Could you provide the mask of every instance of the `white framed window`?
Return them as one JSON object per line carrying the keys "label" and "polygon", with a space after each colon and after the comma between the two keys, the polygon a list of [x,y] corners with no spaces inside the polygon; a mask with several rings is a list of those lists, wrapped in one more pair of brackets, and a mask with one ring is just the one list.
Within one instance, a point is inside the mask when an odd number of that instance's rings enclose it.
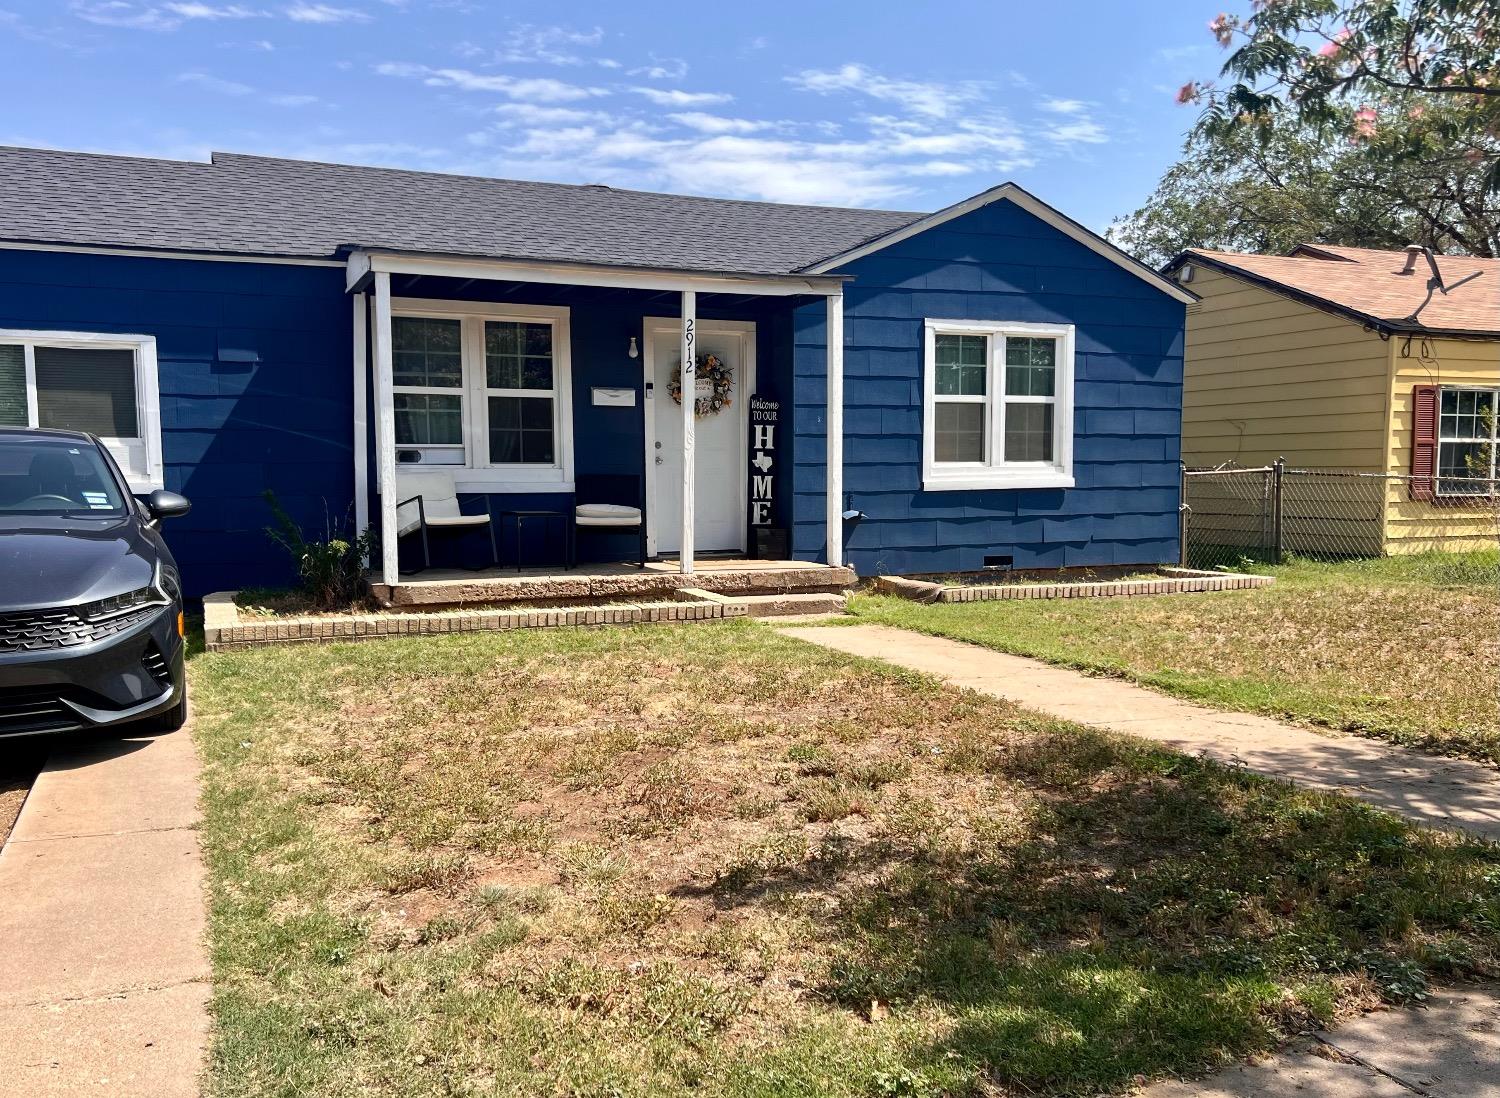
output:
{"label": "white framed window", "polygon": [[392,359],[396,449],[399,468],[449,466],[459,490],[487,492],[573,490],[569,310],[565,307],[521,306],[478,302],[397,298],[392,301]]}
{"label": "white framed window", "polygon": [[924,324],[924,366],[923,487],[928,490],[1071,487],[1074,362],[1074,326],[929,319]]}
{"label": "white framed window", "polygon": [[154,336],[83,332],[63,332],[0,329],[0,426],[22,426],[87,431],[99,437],[124,472],[133,491],[144,492],[164,486],[163,475],[156,341]]}
{"label": "white framed window", "polygon": [[1440,392],[1438,429],[1437,494],[1443,497],[1488,496],[1494,492],[1496,479],[1500,479],[1500,389],[1441,387]]}

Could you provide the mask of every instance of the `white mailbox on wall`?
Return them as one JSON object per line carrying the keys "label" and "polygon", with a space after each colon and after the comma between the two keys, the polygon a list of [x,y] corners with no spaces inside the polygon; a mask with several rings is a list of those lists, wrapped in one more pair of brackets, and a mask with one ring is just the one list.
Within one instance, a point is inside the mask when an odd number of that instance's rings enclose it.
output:
{"label": "white mailbox on wall", "polygon": [[591,390],[593,405],[609,407],[635,407],[637,402],[636,397],[636,390],[632,388],[618,388],[593,386]]}

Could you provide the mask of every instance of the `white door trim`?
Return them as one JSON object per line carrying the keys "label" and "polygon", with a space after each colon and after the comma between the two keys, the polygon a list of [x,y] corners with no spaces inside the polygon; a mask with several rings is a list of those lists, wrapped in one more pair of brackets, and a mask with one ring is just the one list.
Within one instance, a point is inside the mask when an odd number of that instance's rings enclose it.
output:
{"label": "white door trim", "polygon": [[[662,339],[672,347],[681,343],[681,317],[643,317],[643,352],[644,452],[643,461],[646,474],[647,522],[647,553],[654,556],[657,552],[657,508],[658,490],[655,460],[656,435],[654,393],[648,395],[645,386],[654,382],[654,351]],[[696,325],[698,341],[717,334],[738,334],[744,339],[744,360],[741,383],[736,384],[733,399],[738,410],[737,423],[740,455],[748,454],[748,417],[749,397],[756,389],[756,321],[706,320],[699,318]],[[741,545],[748,551],[748,467],[742,463],[736,470]],[[699,485],[700,490],[712,490],[712,486]]]}

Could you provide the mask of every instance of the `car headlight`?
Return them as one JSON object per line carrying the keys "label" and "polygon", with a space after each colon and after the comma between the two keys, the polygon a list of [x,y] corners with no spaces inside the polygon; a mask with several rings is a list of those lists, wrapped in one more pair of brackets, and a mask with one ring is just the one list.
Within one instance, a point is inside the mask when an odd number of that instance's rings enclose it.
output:
{"label": "car headlight", "polygon": [[90,623],[104,622],[149,607],[170,605],[173,600],[164,581],[161,565],[158,560],[152,583],[147,586],[80,606],[78,610],[80,616]]}

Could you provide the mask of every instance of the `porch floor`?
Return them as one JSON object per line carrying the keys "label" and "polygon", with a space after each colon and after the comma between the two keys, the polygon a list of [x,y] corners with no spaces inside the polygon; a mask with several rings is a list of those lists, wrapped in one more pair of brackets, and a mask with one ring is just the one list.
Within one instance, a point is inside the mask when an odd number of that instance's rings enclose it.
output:
{"label": "porch floor", "polygon": [[727,595],[752,595],[840,593],[858,581],[852,569],[802,561],[698,557],[693,575],[680,574],[676,559],[666,558],[648,562],[643,568],[632,562],[589,563],[566,571],[553,566],[527,569],[495,568],[478,571],[431,569],[401,578],[390,586],[370,577],[373,597],[394,606],[450,606],[480,603],[564,603],[665,597],[678,590],[692,588]]}

